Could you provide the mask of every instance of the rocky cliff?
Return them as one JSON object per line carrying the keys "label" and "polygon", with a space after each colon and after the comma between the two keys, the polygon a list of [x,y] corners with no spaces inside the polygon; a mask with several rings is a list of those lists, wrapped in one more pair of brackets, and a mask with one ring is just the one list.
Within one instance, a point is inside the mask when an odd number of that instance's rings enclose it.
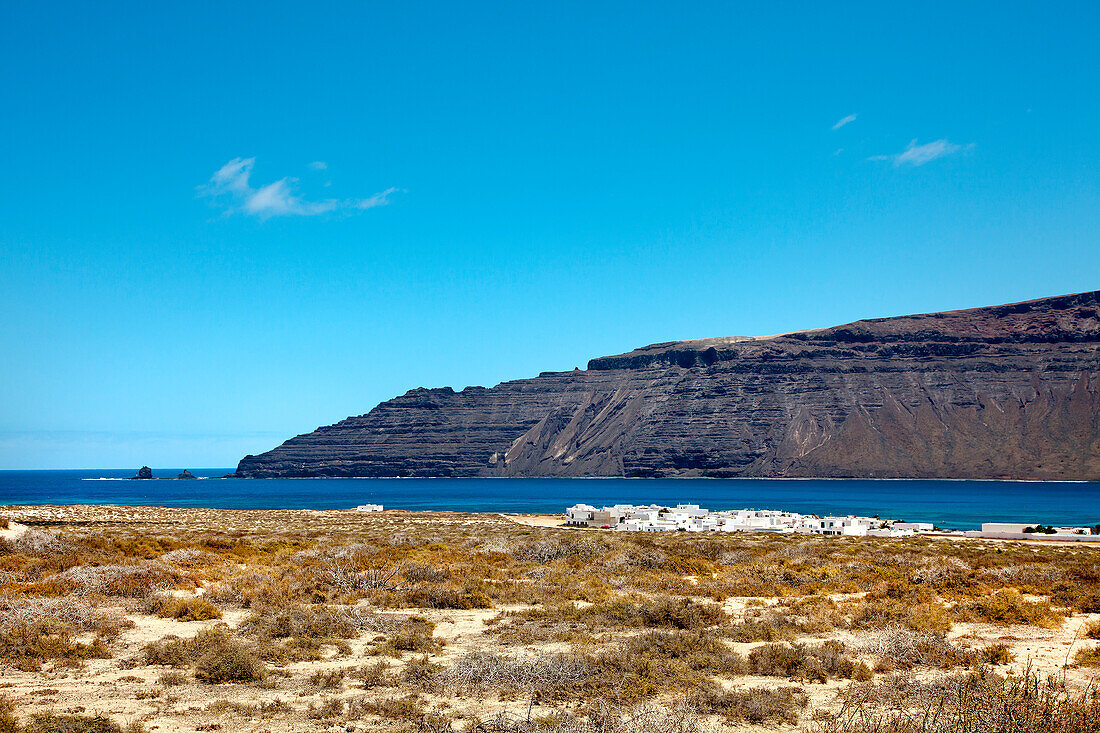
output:
{"label": "rocky cliff", "polygon": [[723,338],[655,344],[626,354],[593,359],[583,371],[553,372],[488,388],[414,389],[363,414],[291,439],[271,451],[241,460],[236,475],[247,477],[302,476],[612,476],[902,477],[1100,479],[1100,291],[993,307],[861,321],[837,327],[756,338]]}

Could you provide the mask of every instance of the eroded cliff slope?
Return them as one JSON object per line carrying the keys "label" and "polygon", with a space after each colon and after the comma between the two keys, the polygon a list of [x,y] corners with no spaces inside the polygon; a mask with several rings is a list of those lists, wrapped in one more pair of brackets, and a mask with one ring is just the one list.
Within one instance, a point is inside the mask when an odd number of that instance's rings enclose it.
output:
{"label": "eroded cliff slope", "polygon": [[1100,291],[993,307],[861,321],[837,327],[758,338],[723,338],[656,344],[625,354],[593,359],[585,371],[551,373],[486,388],[412,390],[363,414],[291,439],[263,455],[244,457],[236,471],[241,476],[775,476],[1100,479]]}

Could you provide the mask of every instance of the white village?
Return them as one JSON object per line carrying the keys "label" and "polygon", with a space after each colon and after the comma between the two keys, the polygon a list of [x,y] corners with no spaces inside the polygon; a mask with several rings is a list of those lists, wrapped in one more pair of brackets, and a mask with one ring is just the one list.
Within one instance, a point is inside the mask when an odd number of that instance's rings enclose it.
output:
{"label": "white village", "polygon": [[599,508],[585,504],[576,504],[565,511],[566,525],[640,532],[681,531],[696,532],[756,532],[856,536],[904,537],[934,530],[933,524],[924,522],[908,522],[861,516],[827,516],[807,515],[786,511],[747,509],[711,511],[696,504],[678,504],[674,507],[653,504],[647,505],[618,504]]}
{"label": "white village", "polygon": [[595,528],[633,532],[756,532],[861,537],[909,537],[920,534],[931,534],[990,539],[1017,539],[1082,542],[1100,542],[1100,525],[1055,527],[1017,523],[982,523],[981,530],[955,531],[938,529],[930,522],[913,522],[862,516],[822,516],[777,510],[744,509],[711,511],[696,504],[679,504],[674,506],[617,504],[600,508],[585,504],[577,504],[565,510],[564,517],[566,526]]}

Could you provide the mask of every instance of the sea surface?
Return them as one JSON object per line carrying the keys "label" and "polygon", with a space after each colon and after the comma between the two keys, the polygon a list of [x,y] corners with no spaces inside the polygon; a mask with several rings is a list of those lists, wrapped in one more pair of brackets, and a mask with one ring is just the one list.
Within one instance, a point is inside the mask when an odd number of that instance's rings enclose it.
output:
{"label": "sea surface", "polygon": [[197,480],[175,480],[182,469],[154,469],[153,480],[127,480],[136,470],[105,470],[0,471],[0,505],[27,504],[106,504],[245,509],[344,509],[367,503],[379,503],[390,509],[558,513],[578,502],[600,505],[619,503],[696,503],[708,509],[760,508],[833,515],[857,514],[913,521],[929,521],[944,529],[977,529],[982,522],[997,521],[1071,525],[1100,524],[1100,482],[788,479],[221,479],[231,468],[191,469]]}

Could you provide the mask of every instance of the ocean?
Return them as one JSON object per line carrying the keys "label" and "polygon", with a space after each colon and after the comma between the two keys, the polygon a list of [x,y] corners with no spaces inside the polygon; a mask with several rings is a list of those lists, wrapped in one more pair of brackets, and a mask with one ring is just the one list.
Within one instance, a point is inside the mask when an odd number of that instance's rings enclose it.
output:
{"label": "ocean", "polygon": [[106,504],[243,509],[344,509],[367,503],[379,503],[390,509],[559,513],[572,504],[581,502],[599,505],[619,503],[696,503],[708,509],[758,508],[835,515],[857,514],[912,521],[929,521],[944,529],[977,529],[983,521],[1025,522],[1058,525],[1092,525],[1100,523],[1100,482],[796,479],[223,479],[231,468],[191,469],[197,480],[175,480],[182,469],[155,469],[152,480],[127,480],[136,470],[78,470],[0,471],[0,505],[27,504]]}

